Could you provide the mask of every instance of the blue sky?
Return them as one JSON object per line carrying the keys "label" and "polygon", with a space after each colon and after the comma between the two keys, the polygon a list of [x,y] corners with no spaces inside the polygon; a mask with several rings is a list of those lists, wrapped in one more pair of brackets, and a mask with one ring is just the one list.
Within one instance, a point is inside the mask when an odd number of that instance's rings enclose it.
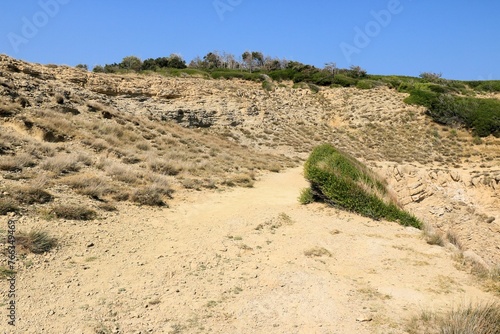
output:
{"label": "blue sky", "polygon": [[467,80],[500,79],[500,1],[494,0],[241,0],[148,0],[137,1],[116,0],[2,0],[0,4],[0,53],[32,62],[74,65],[84,63],[92,67],[98,64],[118,62],[125,56],[134,55],[143,59],[167,56],[173,53],[180,53],[187,61],[215,50],[241,55],[245,50],[260,51],[267,55],[294,60],[321,67],[327,62],[336,62],[340,68],[358,64],[372,74],[396,74],[417,76],[422,72],[441,72],[445,78]]}

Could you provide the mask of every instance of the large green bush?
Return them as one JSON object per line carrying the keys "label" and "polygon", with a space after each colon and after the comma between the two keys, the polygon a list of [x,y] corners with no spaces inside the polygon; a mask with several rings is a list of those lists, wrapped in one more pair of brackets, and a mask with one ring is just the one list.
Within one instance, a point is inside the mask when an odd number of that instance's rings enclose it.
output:
{"label": "large green bush", "polygon": [[429,87],[428,90],[420,88],[412,90],[409,97],[404,100],[409,104],[421,105],[427,108],[427,113],[435,122],[446,125],[457,126],[463,126],[472,130],[473,134],[480,137],[484,137],[492,134],[498,138],[500,135],[500,100],[494,99],[477,98],[460,96],[451,94],[437,92]]}
{"label": "large green bush", "polygon": [[398,204],[389,194],[384,181],[378,177],[365,166],[354,158],[328,144],[324,144],[315,148],[306,162],[304,169],[304,174],[311,186],[311,191],[315,199],[323,201],[331,205],[354,212],[375,219],[386,219],[390,221],[397,221],[401,224],[407,226],[421,227],[421,223],[417,218],[400,208]]}
{"label": "large green bush", "polygon": [[487,80],[485,81],[467,81],[466,84],[467,84],[475,90],[477,91],[484,92],[500,92],[500,80]]}
{"label": "large green bush", "polygon": [[343,87],[347,87],[354,86],[357,84],[358,80],[356,79],[343,74],[336,74],[333,80],[333,84],[338,85]]}

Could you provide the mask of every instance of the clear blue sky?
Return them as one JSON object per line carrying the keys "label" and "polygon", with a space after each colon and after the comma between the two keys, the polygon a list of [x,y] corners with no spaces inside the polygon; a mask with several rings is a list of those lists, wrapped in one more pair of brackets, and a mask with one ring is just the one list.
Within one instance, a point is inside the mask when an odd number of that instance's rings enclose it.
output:
{"label": "clear blue sky", "polygon": [[210,51],[225,51],[239,56],[246,50],[262,52],[266,55],[294,60],[321,67],[327,62],[336,62],[340,68],[358,64],[372,74],[396,74],[417,76],[422,72],[442,72],[445,78],[467,80],[500,79],[500,0],[230,0],[0,0],[0,53],[32,62],[74,65],[84,63],[92,67],[98,64],[118,62],[125,56],[134,55],[144,59],[179,53],[188,61],[197,56],[203,56]]}

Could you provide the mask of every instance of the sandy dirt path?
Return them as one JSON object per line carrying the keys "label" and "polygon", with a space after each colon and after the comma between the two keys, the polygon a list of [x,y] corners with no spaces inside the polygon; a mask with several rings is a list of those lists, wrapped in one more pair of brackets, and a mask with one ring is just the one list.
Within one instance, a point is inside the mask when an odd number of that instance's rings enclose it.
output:
{"label": "sandy dirt path", "polygon": [[30,268],[21,270],[18,276],[18,333],[404,333],[404,321],[421,310],[445,310],[469,301],[492,300],[492,296],[480,290],[473,277],[455,268],[451,250],[426,244],[418,230],[386,222],[379,222],[316,204],[302,206],[296,201],[301,188],[306,187],[301,167],[278,173],[265,175],[251,188],[236,188],[220,192],[193,192],[178,197],[168,209],[139,208],[125,205],[117,213],[93,222],[19,221],[24,226],[38,225],[53,231],[64,242],[58,250],[41,257],[29,256]]}

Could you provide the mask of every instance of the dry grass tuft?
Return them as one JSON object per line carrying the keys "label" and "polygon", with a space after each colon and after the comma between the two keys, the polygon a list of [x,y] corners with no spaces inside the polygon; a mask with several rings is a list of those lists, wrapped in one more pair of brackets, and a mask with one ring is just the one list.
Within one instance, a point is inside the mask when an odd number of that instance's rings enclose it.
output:
{"label": "dry grass tuft", "polygon": [[86,207],[82,205],[72,205],[60,204],[52,208],[50,213],[56,217],[60,219],[75,220],[92,220],[97,217],[97,213],[93,210]]}
{"label": "dry grass tuft", "polygon": [[51,202],[55,198],[51,194],[39,187],[33,186],[25,186],[17,188],[11,189],[10,192],[13,198],[18,202],[22,204],[30,205],[35,204],[43,204]]}
{"label": "dry grass tuft", "polygon": [[170,197],[173,192],[170,188],[166,183],[162,183],[156,182],[151,185],[140,188],[134,191],[131,196],[131,200],[136,203],[141,205],[156,206],[168,206],[164,200],[165,197]]}
{"label": "dry grass tuft", "polygon": [[129,155],[122,158],[122,162],[126,164],[132,164],[130,165],[136,164],[142,161],[142,159],[138,157],[133,155]]}
{"label": "dry grass tuft", "polygon": [[469,304],[469,305],[454,309],[446,314],[438,314],[424,311],[419,316],[412,318],[406,328],[409,334],[466,334],[470,333],[479,334],[495,334],[499,333],[500,325],[500,304],[496,302],[475,305]]}
{"label": "dry grass tuft", "polygon": [[114,179],[131,185],[138,184],[144,176],[142,172],[136,170],[132,167],[126,165],[122,165],[118,163],[110,163],[106,168],[106,173]]}
{"label": "dry grass tuft", "polygon": [[100,103],[96,101],[88,101],[87,104],[88,110],[91,112],[95,112],[105,110],[105,106]]}
{"label": "dry grass tuft", "polygon": [[457,268],[468,272],[475,276],[480,281],[487,291],[492,292],[498,296],[500,296],[500,266],[490,267],[479,258],[472,256],[465,256],[462,251],[453,258],[457,261]]}
{"label": "dry grass tuft", "polygon": [[423,234],[426,241],[429,245],[435,245],[443,247],[444,245],[444,241],[441,234],[434,229],[429,225],[425,225],[423,230]]}
{"label": "dry grass tuft", "polygon": [[41,168],[45,170],[50,171],[56,174],[65,174],[73,172],[78,172],[83,166],[87,166],[91,165],[91,161],[89,157],[85,155],[79,154],[62,154],[53,157],[46,160],[41,164]]}
{"label": "dry grass tuft", "polygon": [[94,175],[73,175],[75,176],[70,176],[63,179],[61,182],[69,186],[73,189],[79,194],[83,195],[88,196],[95,199],[101,199],[107,195],[115,193],[115,189],[108,184],[107,180],[101,177]]}
{"label": "dry grass tuft", "polygon": [[20,208],[17,202],[10,198],[6,198],[0,197],[0,215],[5,215],[9,213],[18,212],[19,212]]}
{"label": "dry grass tuft", "polygon": [[228,179],[224,182],[224,184],[232,187],[233,186],[241,186],[245,187],[250,188],[254,186],[254,181],[252,177],[252,175],[242,173],[233,176]]}
{"label": "dry grass tuft", "polygon": [[0,117],[8,117],[13,116],[16,112],[20,110],[20,105],[19,105],[15,103],[9,103],[1,102],[0,105]]}
{"label": "dry grass tuft", "polygon": [[0,161],[0,170],[14,172],[18,172],[23,170],[24,168],[37,166],[34,160],[29,154],[19,154],[14,156],[4,156]]}
{"label": "dry grass tuft", "polygon": [[40,143],[36,142],[38,143],[33,143],[29,144],[26,148],[26,152],[33,157],[37,158],[38,159],[42,159],[46,157],[52,157],[55,155],[56,151],[53,146],[50,145],[52,144],[44,143]]}
{"label": "dry grass tuft", "polygon": [[103,203],[98,206],[99,210],[100,209],[107,212],[113,212],[118,211],[118,209],[114,204],[110,203]]}
{"label": "dry grass tuft", "polygon": [[457,247],[457,249],[462,251],[464,248],[456,232],[452,230],[448,230],[446,234],[446,239],[452,244]]}
{"label": "dry grass tuft", "polygon": [[15,237],[17,245],[23,249],[36,254],[41,254],[49,251],[53,248],[57,246],[57,239],[50,236],[47,232],[40,230],[33,230],[28,233],[21,232]]}
{"label": "dry grass tuft", "polygon": [[182,168],[179,163],[177,163],[173,161],[167,161],[163,160],[156,158],[158,159],[153,159],[149,162],[149,166],[152,171],[160,174],[174,176],[179,174],[182,170]]}
{"label": "dry grass tuft", "polygon": [[332,256],[331,252],[326,249],[322,247],[315,247],[304,251],[304,255],[308,257],[324,257],[322,256],[330,257]]}

